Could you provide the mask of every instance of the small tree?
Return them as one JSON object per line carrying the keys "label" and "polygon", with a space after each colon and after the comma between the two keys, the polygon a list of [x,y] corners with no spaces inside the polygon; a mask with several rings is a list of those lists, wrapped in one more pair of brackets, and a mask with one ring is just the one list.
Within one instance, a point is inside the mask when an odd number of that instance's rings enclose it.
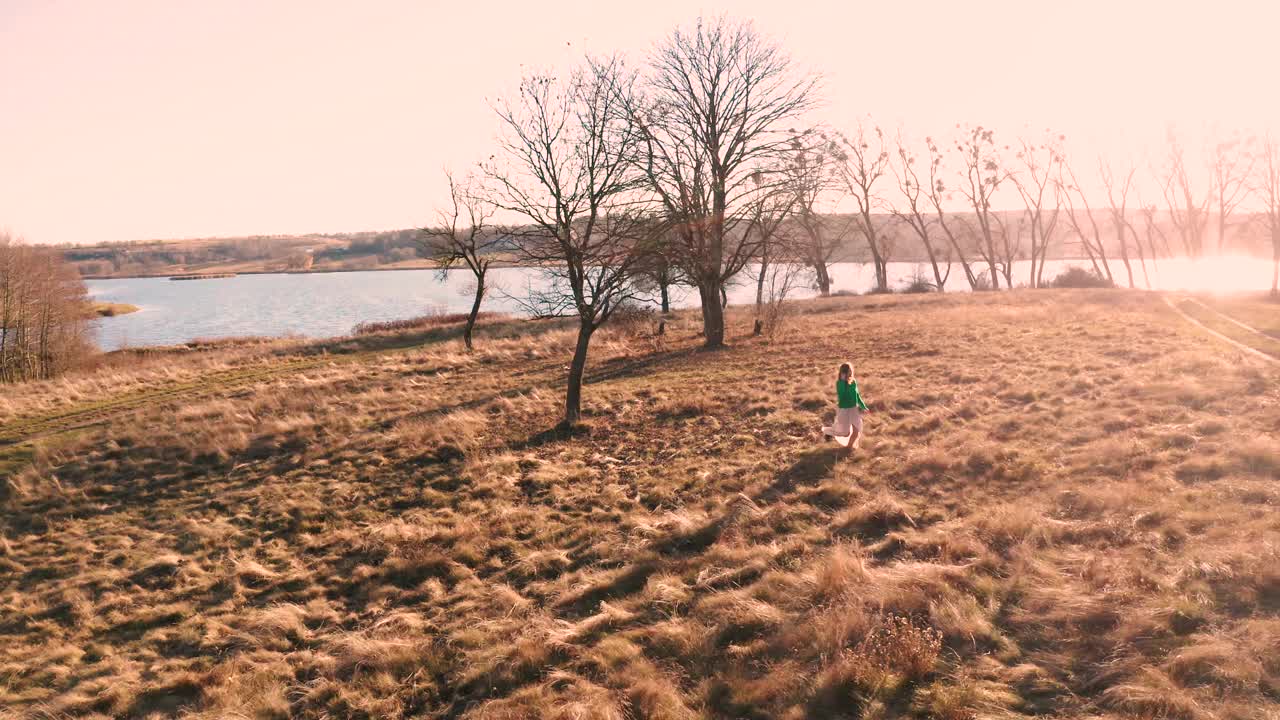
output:
{"label": "small tree", "polygon": [[476,194],[474,184],[470,179],[459,185],[451,173],[446,172],[450,195],[450,207],[438,211],[436,224],[421,229],[415,240],[420,254],[433,260],[439,265],[438,275],[441,282],[446,280],[450,271],[464,264],[475,278],[474,298],[464,331],[464,344],[468,351],[473,350],[473,331],[487,288],[487,276],[496,252],[509,241],[509,234],[489,225],[495,209],[494,204]]}
{"label": "small tree", "polygon": [[638,194],[639,178],[632,172],[638,134],[619,104],[627,101],[635,78],[625,74],[619,60],[609,58],[573,72],[565,82],[544,75],[525,78],[514,101],[496,105],[505,130],[501,143],[501,158],[484,167],[495,206],[526,218],[528,226],[512,233],[514,250],[527,263],[547,273],[546,287],[530,288],[522,303],[536,317],[569,316],[578,320],[577,339],[568,375],[562,427],[570,427],[580,420],[582,382],[592,335],[621,306],[636,298],[640,292],[632,281],[648,255],[659,226],[645,212],[644,198]]}
{"label": "small tree", "polygon": [[[748,214],[749,219],[744,232],[753,236],[746,242],[757,249],[758,265],[756,275],[757,290],[755,304],[755,326],[752,334],[758,335],[762,333],[766,283],[771,267],[779,262],[789,262],[794,255],[794,237],[783,232],[783,225],[793,212],[797,201],[797,194],[781,187],[780,191],[757,194],[749,201]],[[761,173],[762,179],[766,173]]]}

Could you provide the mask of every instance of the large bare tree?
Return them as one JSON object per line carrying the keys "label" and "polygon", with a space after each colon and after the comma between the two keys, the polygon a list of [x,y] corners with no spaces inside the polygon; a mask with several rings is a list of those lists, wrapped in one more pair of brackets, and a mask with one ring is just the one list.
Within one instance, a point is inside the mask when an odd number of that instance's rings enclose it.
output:
{"label": "large bare tree", "polygon": [[872,258],[876,279],[876,291],[889,292],[888,265],[892,249],[892,237],[877,228],[872,215],[882,204],[877,192],[877,185],[889,169],[890,157],[881,128],[874,125],[869,129],[860,121],[851,134],[841,137],[843,151],[841,174],[857,206],[857,220]]}
{"label": "large bare tree", "polygon": [[750,220],[751,196],[774,191],[774,182],[760,182],[759,170],[785,152],[794,134],[785,125],[814,104],[816,79],[796,77],[790,59],[779,46],[761,36],[750,23],[720,18],[698,21],[693,28],[677,28],[651,53],[645,97],[628,103],[628,115],[641,138],[638,164],[674,227],[673,259],[700,294],[706,346],[717,347],[724,343],[723,289],[758,254],[753,235],[741,231]]}
{"label": "large bare tree", "polygon": [[502,248],[509,238],[508,234],[490,223],[495,209],[493,204],[476,192],[475,184],[469,179],[459,185],[451,173],[446,173],[450,194],[449,208],[437,210],[437,223],[422,229],[415,240],[420,253],[436,261],[439,267],[439,280],[444,281],[450,271],[463,265],[473,274],[475,282],[473,303],[464,329],[464,343],[467,350],[473,349],[473,331],[487,288],[487,277],[496,251]]}
{"label": "large bare tree", "polygon": [[620,108],[634,84],[617,59],[607,59],[573,72],[565,81],[541,75],[524,79],[514,100],[498,102],[496,109],[504,127],[500,155],[484,167],[494,205],[522,217],[528,224],[512,233],[512,244],[522,260],[547,274],[543,287],[531,287],[521,301],[534,316],[569,316],[578,319],[577,339],[568,375],[562,426],[573,426],[580,418],[582,381],[592,335],[619,307],[635,299],[640,291],[633,281],[661,229],[646,212],[633,162],[638,134]]}

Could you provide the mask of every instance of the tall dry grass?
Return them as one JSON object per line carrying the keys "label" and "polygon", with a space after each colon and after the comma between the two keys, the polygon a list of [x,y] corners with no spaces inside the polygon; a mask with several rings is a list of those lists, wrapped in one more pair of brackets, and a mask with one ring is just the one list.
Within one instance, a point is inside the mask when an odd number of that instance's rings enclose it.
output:
{"label": "tall dry grass", "polygon": [[[750,316],[731,314],[730,348],[711,354],[696,351],[696,316],[677,315],[660,350],[634,332],[604,331],[586,383],[585,427],[571,436],[554,432],[571,333],[552,327],[491,326],[471,354],[455,338],[424,336],[317,357],[308,346],[181,355],[117,377],[70,377],[80,395],[59,405],[30,394],[10,403],[11,418],[96,404],[149,387],[244,367],[276,368],[186,403],[177,398],[138,404],[40,452],[0,517],[0,704],[13,716],[620,718],[884,718],[1095,717],[1268,718],[1280,694],[1280,525],[1276,521],[1280,379],[1185,328],[1157,299],[1120,292],[1051,292],[842,299],[797,304],[791,332],[766,342],[750,339]],[[816,436],[831,412],[835,364],[851,356],[872,409],[862,450],[848,461]]]}

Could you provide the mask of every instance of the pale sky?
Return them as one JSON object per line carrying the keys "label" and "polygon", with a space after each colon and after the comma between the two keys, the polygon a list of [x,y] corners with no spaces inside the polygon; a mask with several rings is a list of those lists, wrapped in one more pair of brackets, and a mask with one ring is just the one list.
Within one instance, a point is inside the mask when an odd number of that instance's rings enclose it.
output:
{"label": "pale sky", "polygon": [[[602,2],[352,2],[264,0],[144,1],[0,0],[0,226],[35,242],[79,242],[404,228],[427,223],[446,192],[441,169],[464,171],[491,153],[498,126],[488,100],[515,86],[526,70],[562,67],[585,52],[623,51],[637,58],[675,25],[695,20],[698,6],[676,0],[651,0],[627,5]],[[823,74],[826,105],[813,118],[842,128],[869,112],[880,124],[919,136],[948,133],[958,121],[995,127],[1006,140],[1027,127],[1065,132],[1078,153],[1138,154],[1172,122],[1193,133],[1215,125],[1253,130],[1280,127],[1278,4],[1269,0],[1208,2],[883,0],[821,3],[778,1],[704,4],[700,12],[747,18],[790,50],[799,67]]]}

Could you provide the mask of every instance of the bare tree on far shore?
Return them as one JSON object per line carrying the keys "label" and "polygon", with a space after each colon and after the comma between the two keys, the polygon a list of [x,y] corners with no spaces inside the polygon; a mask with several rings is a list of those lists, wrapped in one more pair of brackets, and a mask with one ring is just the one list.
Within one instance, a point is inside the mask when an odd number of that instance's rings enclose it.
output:
{"label": "bare tree on far shore", "polygon": [[876,279],[876,292],[889,292],[888,265],[892,252],[892,236],[877,228],[872,216],[875,209],[882,204],[877,192],[877,185],[889,169],[890,157],[881,128],[874,125],[869,129],[860,121],[851,134],[841,137],[844,154],[841,174],[856,203],[859,228],[863,235],[872,258]]}
{"label": "bare tree on far shore", "polygon": [[659,231],[639,193],[640,182],[632,164],[639,135],[620,107],[635,84],[618,59],[607,59],[574,71],[565,81],[541,75],[525,78],[515,99],[498,102],[496,109],[505,129],[499,156],[485,166],[490,200],[499,208],[522,216],[529,225],[512,233],[512,244],[521,261],[544,270],[546,286],[530,289],[520,302],[535,317],[575,317],[578,322],[577,340],[568,374],[562,427],[571,427],[580,420],[582,383],[591,337],[619,307],[634,301],[641,292],[633,281]]}
{"label": "bare tree on far shore", "polygon": [[953,223],[948,219],[944,204],[951,190],[943,176],[944,162],[945,155],[931,136],[926,141],[930,156],[929,171],[928,198],[937,218],[937,224],[943,231],[961,266],[971,290],[976,291],[983,288],[970,260],[966,248],[967,243],[962,243],[961,239],[964,229],[961,223]]}
{"label": "bare tree on far shore", "polygon": [[641,139],[637,163],[663,205],[675,231],[673,260],[699,292],[702,307],[704,342],[707,347],[723,346],[725,332],[722,299],[725,286],[758,254],[753,235],[741,231],[750,219],[751,196],[772,190],[772,182],[758,183],[759,166],[769,165],[786,151],[794,135],[784,125],[814,105],[816,79],[798,77],[782,47],[762,37],[749,22],[739,22],[720,17],[699,22],[692,28],[677,28],[657,46],[650,57],[647,96],[628,103],[628,114]]}
{"label": "bare tree on far shore", "polygon": [[1237,132],[1228,138],[1217,141],[1214,146],[1211,164],[1213,201],[1217,211],[1218,254],[1222,254],[1226,248],[1226,237],[1232,215],[1249,194],[1249,185],[1256,159],[1251,149],[1253,141],[1252,137],[1242,136]]}
{"label": "bare tree on far shore", "polygon": [[1273,279],[1270,293],[1273,298],[1280,298],[1280,144],[1274,136],[1268,133],[1261,140],[1258,159],[1255,169],[1254,190],[1260,201],[1265,225],[1269,235],[1273,252]]}
{"label": "bare tree on far shore", "polygon": [[[931,231],[932,221],[926,214],[930,211],[923,204],[921,198],[923,190],[915,165],[916,157],[909,151],[899,135],[896,144],[897,163],[890,165],[905,205],[889,203],[890,212],[902,223],[908,226],[921,242],[926,252],[933,273],[935,289],[943,293],[952,268],[951,248],[937,245]],[[945,262],[945,273],[941,268]]]}
{"label": "bare tree on far shore", "polygon": [[1037,143],[1022,139],[1016,156],[1021,168],[1009,175],[1023,202],[1028,226],[1030,263],[1029,282],[1031,288],[1043,287],[1043,274],[1049,248],[1060,214],[1061,207],[1060,188],[1054,181],[1063,156],[1062,144],[1064,136],[1047,133],[1044,141]]}
{"label": "bare tree on far shore", "polygon": [[1208,221],[1208,209],[1212,201],[1214,188],[1210,185],[1202,191],[1196,187],[1196,183],[1187,166],[1185,149],[1176,135],[1171,129],[1168,136],[1169,147],[1166,166],[1156,172],[1170,217],[1182,245],[1182,251],[1190,258],[1200,257],[1204,251],[1204,242]]}
{"label": "bare tree on far shore", "polygon": [[964,166],[961,176],[960,192],[964,197],[974,217],[978,253],[988,265],[993,289],[999,289],[999,267],[1004,254],[997,244],[998,221],[993,219],[992,199],[1008,176],[1008,172],[1003,166],[996,147],[993,130],[978,126],[966,130],[955,146]]}
{"label": "bare tree on far shore", "polygon": [[467,350],[473,350],[473,331],[484,298],[488,289],[487,276],[494,259],[494,252],[502,248],[509,238],[508,234],[489,224],[496,208],[493,204],[479,195],[473,182],[469,179],[459,185],[451,173],[446,173],[450,194],[450,207],[438,211],[436,224],[423,228],[416,240],[421,254],[434,260],[439,265],[439,278],[443,283],[451,269],[464,264],[475,278],[474,300],[465,326],[463,339]]}
{"label": "bare tree on far shore", "polygon": [[[1059,176],[1056,180],[1067,212],[1067,220],[1073,232],[1078,238],[1082,249],[1092,264],[1095,275],[1114,285],[1114,278],[1107,255],[1106,247],[1086,192],[1080,183],[1068,159],[1064,156],[1059,166]],[[1078,210],[1076,204],[1078,198],[1083,210]]]}
{"label": "bare tree on far shore", "polygon": [[1136,285],[1129,250],[1128,235],[1133,235],[1146,286],[1150,289],[1150,280],[1140,242],[1127,217],[1127,209],[1130,196],[1134,189],[1134,178],[1137,168],[1132,164],[1121,174],[1116,173],[1110,162],[1100,157],[1098,162],[1100,179],[1108,199],[1108,209],[1121,259],[1125,269],[1129,288],[1134,289]]}
{"label": "bare tree on far shore", "polygon": [[[843,165],[844,151],[823,133],[808,133],[806,138],[796,138],[787,168],[788,187],[785,191],[794,197],[792,216],[801,236],[794,244],[799,257],[814,270],[814,282],[821,297],[829,297],[832,283],[829,266],[833,263],[842,261],[847,238],[852,223],[831,212],[823,213],[823,204],[833,205],[832,197],[840,188],[842,171],[848,169]],[[881,265],[877,259],[877,269]]]}

